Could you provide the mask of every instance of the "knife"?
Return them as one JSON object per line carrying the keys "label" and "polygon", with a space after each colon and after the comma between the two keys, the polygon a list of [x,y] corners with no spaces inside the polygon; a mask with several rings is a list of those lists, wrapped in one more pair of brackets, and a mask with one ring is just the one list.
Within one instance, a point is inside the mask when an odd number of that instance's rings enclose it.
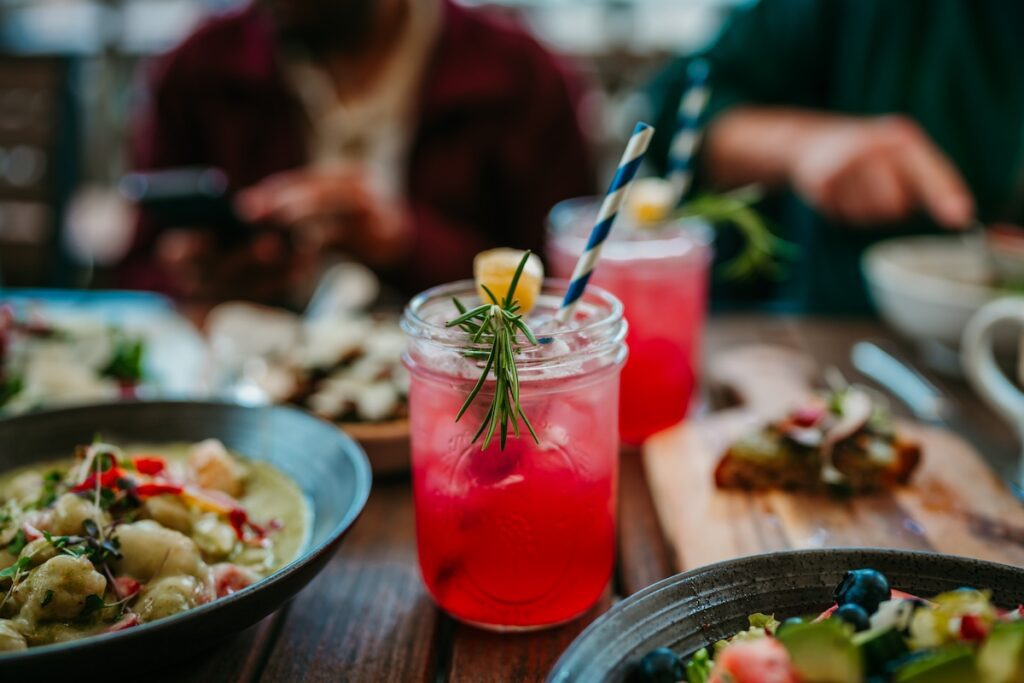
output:
{"label": "knife", "polygon": [[[907,406],[915,417],[924,423],[949,429],[964,438],[981,453],[991,452],[992,445],[980,438],[965,420],[952,402],[932,383],[908,362],[899,358],[894,352],[882,347],[879,342],[861,341],[854,344],[851,351],[851,360],[856,369],[886,389]],[[1005,482],[1018,500],[1024,502],[1024,489],[1010,479]]]}

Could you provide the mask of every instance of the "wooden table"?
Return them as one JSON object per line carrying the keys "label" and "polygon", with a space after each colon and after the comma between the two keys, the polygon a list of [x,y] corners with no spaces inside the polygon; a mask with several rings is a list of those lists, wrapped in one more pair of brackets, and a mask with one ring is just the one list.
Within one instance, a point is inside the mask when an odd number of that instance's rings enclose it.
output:
{"label": "wooden table", "polygon": [[[413,509],[408,478],[375,481],[369,503],[334,559],[317,579],[281,610],[210,652],[190,655],[186,663],[160,673],[166,681],[430,681],[542,681],[556,659],[583,627],[618,599],[674,573],[668,549],[658,527],[638,454],[623,452],[621,465],[619,554],[616,574],[602,602],[585,618],[558,629],[523,635],[496,635],[459,625],[438,611],[426,593],[417,572]],[[837,365],[849,379],[864,380],[849,364],[850,344],[859,339],[892,337],[876,322],[864,320],[830,320],[742,315],[713,318],[705,338],[705,356],[711,356],[718,349],[754,341],[786,344],[808,353],[824,365]],[[931,378],[959,404],[976,432],[966,436],[990,443],[985,452],[1001,470],[1008,471],[1017,449],[1009,430],[960,383]]]}

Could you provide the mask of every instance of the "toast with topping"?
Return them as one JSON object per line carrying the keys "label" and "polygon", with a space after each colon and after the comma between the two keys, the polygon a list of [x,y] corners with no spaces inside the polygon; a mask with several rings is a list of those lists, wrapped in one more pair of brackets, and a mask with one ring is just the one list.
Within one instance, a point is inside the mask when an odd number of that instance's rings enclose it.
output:
{"label": "toast with topping", "polygon": [[815,397],[783,418],[739,439],[723,455],[715,470],[716,485],[721,488],[810,490],[835,489],[857,492],[869,492],[906,484],[919,464],[921,453],[919,444],[896,433],[888,408],[865,390],[852,386]]}

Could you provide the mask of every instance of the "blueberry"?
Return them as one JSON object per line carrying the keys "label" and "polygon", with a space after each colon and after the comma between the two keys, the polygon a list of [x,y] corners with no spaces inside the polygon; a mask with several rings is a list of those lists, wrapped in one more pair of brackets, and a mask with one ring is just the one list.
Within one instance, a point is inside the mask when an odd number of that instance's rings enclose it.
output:
{"label": "blueberry", "polygon": [[668,648],[662,647],[653,650],[645,655],[640,663],[638,681],[645,683],[674,683],[684,678],[685,672],[682,660],[675,652]]}
{"label": "blueberry", "polygon": [[882,601],[888,600],[891,596],[891,591],[886,577],[876,570],[870,569],[849,570],[834,591],[833,597],[838,605],[854,604],[863,608],[869,615],[875,612]]}
{"label": "blueberry", "polygon": [[859,632],[870,628],[870,619],[868,613],[860,606],[852,603],[848,603],[838,607],[833,616],[854,626],[855,630]]}

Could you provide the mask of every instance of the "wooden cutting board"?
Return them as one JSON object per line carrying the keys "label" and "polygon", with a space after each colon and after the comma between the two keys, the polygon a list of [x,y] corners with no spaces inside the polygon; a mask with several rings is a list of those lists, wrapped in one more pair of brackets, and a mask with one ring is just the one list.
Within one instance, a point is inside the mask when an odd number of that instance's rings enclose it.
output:
{"label": "wooden cutting board", "polygon": [[821,370],[810,359],[791,350],[774,346],[744,346],[720,352],[707,370],[711,387],[726,389],[739,400],[738,406],[692,419],[651,438],[644,447],[643,460],[659,520],[672,548],[679,571],[739,556],[786,549],[855,546],[869,546],[929,550],[1024,566],[1024,509],[971,446],[947,430],[900,420],[898,428],[922,444],[923,460],[909,486],[890,492],[839,500],[820,495],[775,491],[762,493],[718,490],[712,476],[719,457],[733,440],[770,420],[780,418],[822,384]]}

